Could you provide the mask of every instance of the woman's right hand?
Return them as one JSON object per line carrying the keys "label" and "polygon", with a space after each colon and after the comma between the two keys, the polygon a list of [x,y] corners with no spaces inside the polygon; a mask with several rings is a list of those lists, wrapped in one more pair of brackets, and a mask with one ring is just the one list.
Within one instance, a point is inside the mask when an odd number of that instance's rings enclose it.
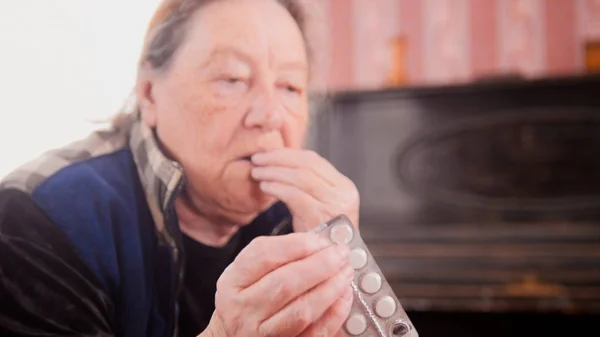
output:
{"label": "woman's right hand", "polygon": [[290,337],[301,336],[333,336],[338,334],[349,314],[353,298],[350,286],[354,273],[349,263],[349,250],[346,246],[332,244],[327,240],[313,233],[295,233],[283,236],[260,237],[252,241],[223,273],[218,281],[215,302],[216,309],[205,334],[217,337],[274,336]]}

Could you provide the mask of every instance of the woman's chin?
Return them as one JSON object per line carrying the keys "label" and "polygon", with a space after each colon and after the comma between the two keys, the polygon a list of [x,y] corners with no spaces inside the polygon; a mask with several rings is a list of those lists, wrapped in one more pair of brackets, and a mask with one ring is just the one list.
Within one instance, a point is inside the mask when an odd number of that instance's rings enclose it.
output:
{"label": "woman's chin", "polygon": [[225,202],[224,207],[234,214],[240,224],[250,223],[254,218],[277,202],[277,198],[265,193],[261,190],[258,182],[250,176],[251,165],[246,166],[241,163],[236,163],[228,167],[224,176],[224,183],[220,191],[221,195],[220,199]]}
{"label": "woman's chin", "polygon": [[253,184],[252,188],[246,189],[241,188],[239,192],[243,191],[247,193],[239,193],[235,198],[236,201],[230,206],[234,213],[238,223],[243,224],[248,224],[261,213],[265,211],[278,201],[276,198],[263,192],[259,189],[258,184]]}

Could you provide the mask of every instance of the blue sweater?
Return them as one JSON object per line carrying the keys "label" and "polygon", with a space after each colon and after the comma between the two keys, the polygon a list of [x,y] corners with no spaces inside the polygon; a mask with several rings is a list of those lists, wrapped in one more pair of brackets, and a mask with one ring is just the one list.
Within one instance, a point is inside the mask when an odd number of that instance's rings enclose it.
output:
{"label": "blue sweater", "polygon": [[[45,155],[15,171],[0,184],[0,303],[0,335],[35,336],[125,336],[130,337],[153,336],[173,336],[176,332],[178,294],[182,286],[183,258],[180,233],[172,202],[185,182],[178,164],[170,161],[160,152],[152,132],[134,118],[129,123],[109,131],[94,133],[89,138]],[[267,235],[276,227],[290,224],[291,215],[283,204],[277,203],[251,223],[254,236]]]}

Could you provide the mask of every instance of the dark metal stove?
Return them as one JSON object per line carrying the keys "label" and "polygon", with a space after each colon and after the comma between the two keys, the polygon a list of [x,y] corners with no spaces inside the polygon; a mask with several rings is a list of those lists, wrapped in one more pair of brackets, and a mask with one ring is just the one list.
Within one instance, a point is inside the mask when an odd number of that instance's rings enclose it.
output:
{"label": "dark metal stove", "polygon": [[[527,336],[567,332],[573,336],[600,335],[600,216],[600,77],[574,77],[569,78],[477,84],[455,87],[415,88],[368,92],[348,92],[334,96],[314,121],[313,147],[356,182],[362,197],[361,231],[364,238],[423,336],[447,336]],[[597,332],[572,330],[587,325]],[[529,326],[538,330],[519,334]]]}

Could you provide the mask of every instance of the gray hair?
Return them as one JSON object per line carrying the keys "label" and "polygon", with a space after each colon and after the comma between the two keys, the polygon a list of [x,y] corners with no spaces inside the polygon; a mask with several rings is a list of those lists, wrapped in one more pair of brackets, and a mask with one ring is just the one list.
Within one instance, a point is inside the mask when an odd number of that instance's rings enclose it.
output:
{"label": "gray hair", "polygon": [[[194,14],[204,6],[216,1],[225,1],[223,0],[167,0],[162,2],[149,26],[141,61],[147,61],[154,69],[159,70],[166,69],[185,38],[187,25]],[[275,0],[287,10],[296,22],[302,33],[307,49],[307,55],[312,61],[313,52],[311,42],[307,35],[309,16],[308,8],[305,1],[299,0]]]}
{"label": "gray hair", "polygon": [[[181,45],[185,41],[188,25],[195,13],[203,7],[216,1],[228,1],[226,0],[162,0],[149,23],[138,67],[141,69],[142,64],[147,63],[152,69],[160,72],[167,71],[174,57]],[[305,43],[306,53],[309,63],[310,72],[316,71],[316,59],[315,53],[318,48],[318,38],[323,35],[317,22],[318,9],[314,0],[274,0],[285,8],[295,21],[301,32]],[[113,118],[112,124],[116,127],[123,126],[123,122],[128,119],[129,111],[133,110],[134,113],[139,113],[135,96],[132,94],[119,114]]]}

